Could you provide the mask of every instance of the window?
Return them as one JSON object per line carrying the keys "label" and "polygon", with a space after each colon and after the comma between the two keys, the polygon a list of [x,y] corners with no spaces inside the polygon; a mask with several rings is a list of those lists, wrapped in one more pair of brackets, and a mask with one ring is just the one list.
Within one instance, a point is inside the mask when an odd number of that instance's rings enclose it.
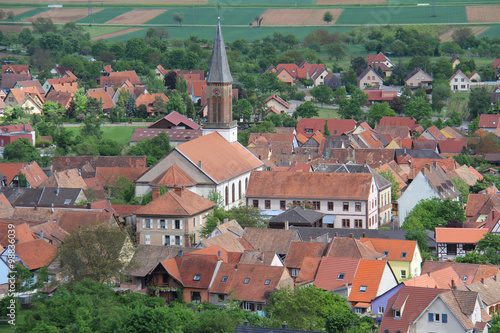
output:
{"label": "window", "polygon": [[192,291],[191,294],[191,302],[197,304],[199,304],[201,301],[201,293],[199,292]]}
{"label": "window", "polygon": [[201,277],[201,274],[195,274],[194,278],[193,276],[193,281],[200,281]]}
{"label": "window", "polygon": [[385,251],[383,252],[385,257],[387,257],[389,252],[390,251]]}
{"label": "window", "polygon": [[280,209],[282,210],[286,210],[286,201],[282,200],[280,202]]}
{"label": "window", "polygon": [[343,202],[343,211],[349,211],[349,203],[347,202]]}
{"label": "window", "polygon": [[232,202],[235,202],[236,200],[235,184],[233,182],[232,187]]}
{"label": "window", "polygon": [[182,246],[182,240],[181,236],[175,236],[175,245],[178,245]]}
{"label": "window", "polygon": [[466,283],[468,276],[464,276],[463,278],[463,282]]}
{"label": "window", "polygon": [[193,217],[193,224],[195,228],[197,224],[197,220],[196,217]]}
{"label": "window", "polygon": [[342,227],[345,228],[350,228],[350,220],[348,219],[342,219]]}
{"label": "window", "polygon": [[244,302],[243,305],[243,309],[247,311],[254,311],[254,304],[249,302]]}
{"label": "window", "polygon": [[334,203],[332,202],[328,202],[328,209],[329,211],[333,211],[334,209]]}
{"label": "window", "polygon": [[291,276],[294,277],[298,277],[300,269],[292,269],[291,272]]}
{"label": "window", "polygon": [[401,317],[401,313],[400,310],[394,310],[394,318],[399,318]]}
{"label": "window", "polygon": [[383,306],[379,306],[378,308],[378,312],[379,314],[383,314],[385,312],[385,308]]}
{"label": "window", "polygon": [[224,302],[225,300],[225,295],[223,294],[218,294],[218,301],[220,302]]}
{"label": "window", "polygon": [[407,255],[407,252],[402,252],[401,257],[401,258],[405,259]]}
{"label": "window", "polygon": [[447,244],[447,255],[456,255],[457,253],[457,244]]}
{"label": "window", "polygon": [[242,197],[242,186],[241,181],[240,179],[238,188],[239,190],[239,199],[243,198]]}
{"label": "window", "polygon": [[151,236],[149,235],[145,235],[145,245],[150,245],[151,243]]}
{"label": "window", "polygon": [[271,280],[269,279],[268,278],[265,282],[265,285],[269,285]]}
{"label": "window", "polygon": [[159,229],[166,229],[166,220],[162,219],[163,220],[159,220]]}
{"label": "window", "polygon": [[259,200],[253,200],[253,206],[254,208],[258,208],[259,206]]}
{"label": "window", "polygon": [[401,279],[406,279],[406,270],[401,270],[400,274],[401,272]]}
{"label": "window", "polygon": [[248,284],[250,280],[250,278],[246,278],[244,281],[244,284]]}
{"label": "window", "polygon": [[345,275],[345,273],[339,273],[337,279],[339,280],[343,280]]}
{"label": "window", "polygon": [[361,210],[361,202],[356,202],[355,205],[355,211],[360,212]]}
{"label": "window", "polygon": [[308,134],[312,134],[313,133],[313,129],[305,129],[305,133]]}
{"label": "window", "polygon": [[269,200],[265,200],[265,209],[271,209],[271,201]]}
{"label": "window", "polygon": [[363,286],[360,286],[359,292],[366,292],[367,288],[367,286],[365,285],[361,285]]}
{"label": "window", "polygon": [[170,245],[171,239],[170,241],[170,237],[169,235],[165,235],[164,238],[164,245]]}
{"label": "window", "polygon": [[362,220],[360,219],[356,219],[354,220],[355,226],[355,228],[362,228]]}
{"label": "window", "polygon": [[354,307],[356,308],[354,309],[356,314],[360,314],[359,315],[363,313],[363,308]]}
{"label": "window", "polygon": [[143,228],[147,229],[151,229],[152,227],[152,220],[150,219],[144,219],[143,222]]}
{"label": "window", "polygon": [[312,202],[313,206],[313,209],[316,210],[320,210],[320,202],[318,201],[314,201]]}
{"label": "window", "polygon": [[229,203],[229,189],[227,185],[225,188],[225,205],[228,205]]}
{"label": "window", "polygon": [[227,282],[228,277],[227,276],[223,276],[222,280],[220,281],[223,282]]}

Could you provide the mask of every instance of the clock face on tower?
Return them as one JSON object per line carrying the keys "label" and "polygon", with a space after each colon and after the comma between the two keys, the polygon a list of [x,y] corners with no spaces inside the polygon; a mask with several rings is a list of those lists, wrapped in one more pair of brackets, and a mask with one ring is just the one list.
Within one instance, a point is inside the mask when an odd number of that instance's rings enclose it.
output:
{"label": "clock face on tower", "polygon": [[214,89],[213,92],[214,97],[215,96],[219,96],[220,94],[220,93],[219,89]]}

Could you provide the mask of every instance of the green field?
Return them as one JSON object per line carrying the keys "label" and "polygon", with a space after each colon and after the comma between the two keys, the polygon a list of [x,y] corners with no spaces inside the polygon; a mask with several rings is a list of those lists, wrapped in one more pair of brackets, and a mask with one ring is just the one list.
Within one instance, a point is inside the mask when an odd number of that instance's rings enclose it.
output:
{"label": "green field", "polygon": [[[128,145],[129,142],[133,133],[136,128],[143,128],[147,126],[101,126],[101,130],[103,131],[103,139],[110,139],[124,145]],[[67,130],[72,134],[73,138],[80,133],[80,127],[66,127]]]}
{"label": "green field", "polygon": [[[310,32],[319,29],[316,27],[254,27],[224,27],[223,25],[222,30],[225,41],[232,41],[241,38],[251,41],[269,36],[278,31],[284,35],[291,34],[295,35],[299,40],[303,40]],[[215,32],[215,25],[212,26],[204,27],[182,26],[184,27],[167,27],[171,38],[183,40],[187,39],[191,36],[196,36],[201,39],[206,38],[210,40],[213,40]],[[141,30],[108,39],[111,41],[125,41],[133,37],[143,37],[148,29],[141,29]],[[338,27],[332,26],[325,28],[332,33],[337,32],[341,33],[351,29],[351,27]]]}
{"label": "green field", "polygon": [[188,25],[217,25],[217,16],[221,16],[221,24],[226,25],[239,25],[248,26],[253,21],[255,17],[263,13],[267,8],[236,8],[224,7],[220,8],[219,15],[216,7],[172,7],[166,12],[145,23],[148,24],[154,24],[177,25],[178,23],[173,20],[173,13],[184,13],[184,19],[183,24]]}
{"label": "green field", "polygon": [[337,112],[337,110],[328,108],[325,108],[319,107],[319,116],[316,118],[323,119],[335,119],[340,118]]}
{"label": "green field", "polygon": [[85,26],[83,27],[85,31],[90,33],[90,37],[92,38],[96,37],[115,32],[121,30],[123,30],[123,27],[107,26],[97,26],[93,25],[95,26]]}
{"label": "green field", "polygon": [[219,3],[222,8],[226,5],[233,6],[243,5],[241,6],[254,5],[261,5],[270,6],[268,5],[277,6],[285,6],[289,7],[294,6],[315,5],[315,0],[272,0],[272,4],[269,0],[227,0],[223,1],[215,0],[209,0],[208,4],[215,6]]}
{"label": "green field", "polygon": [[495,38],[496,37],[500,37],[500,25],[493,25],[487,30],[485,32],[478,36],[478,38],[485,37]]}
{"label": "green field", "polygon": [[337,20],[336,25],[372,25],[376,24],[380,25],[409,24],[432,24],[455,23],[467,23],[467,19],[465,6],[442,6],[436,7],[436,16],[432,17],[432,6],[406,7],[399,6],[395,7],[386,6],[384,7],[374,7],[346,8]]}
{"label": "green field", "polygon": [[92,14],[92,22],[90,22],[91,20],[89,16],[83,18],[77,21],[76,22],[76,23],[87,24],[91,23],[96,24],[101,24],[106,22],[118,16],[133,10],[133,8],[106,8],[103,10]]}
{"label": "green field", "polygon": [[[49,10],[51,8],[45,8],[47,7],[43,8],[37,8],[26,12],[15,16],[13,20],[14,22],[18,22],[22,20],[30,17],[44,12]],[[2,22],[8,22],[11,20],[5,20]]]}

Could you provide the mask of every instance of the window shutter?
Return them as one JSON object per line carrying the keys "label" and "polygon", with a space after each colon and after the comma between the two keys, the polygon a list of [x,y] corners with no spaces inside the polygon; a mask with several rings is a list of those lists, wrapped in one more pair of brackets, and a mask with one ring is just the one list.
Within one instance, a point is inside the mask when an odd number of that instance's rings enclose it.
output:
{"label": "window shutter", "polygon": [[170,245],[175,245],[175,236],[170,236]]}
{"label": "window shutter", "polygon": [[184,245],[183,244],[183,236],[180,236],[180,246]]}
{"label": "window shutter", "polygon": [[145,219],[143,219],[142,222],[142,228],[145,229]]}
{"label": "window shutter", "polygon": [[165,229],[168,229],[168,219],[165,219]]}
{"label": "window shutter", "polygon": [[183,230],[183,220],[180,220],[180,230]]}
{"label": "window shutter", "polygon": [[447,314],[442,314],[442,323],[447,323]]}
{"label": "window shutter", "polygon": [[175,227],[175,220],[172,220],[172,228],[174,231]]}
{"label": "window shutter", "polygon": [[160,219],[158,219],[157,222],[157,228],[160,229],[161,228],[160,223]]}
{"label": "window shutter", "polygon": [[432,313],[428,313],[428,320],[429,322],[433,322],[434,320],[434,314]]}
{"label": "window shutter", "polygon": [[165,235],[162,235],[162,245],[165,245]]}

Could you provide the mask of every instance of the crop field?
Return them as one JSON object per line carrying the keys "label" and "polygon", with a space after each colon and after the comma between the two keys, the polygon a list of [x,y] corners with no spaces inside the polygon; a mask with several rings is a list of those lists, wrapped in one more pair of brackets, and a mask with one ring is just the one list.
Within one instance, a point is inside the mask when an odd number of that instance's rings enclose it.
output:
{"label": "crop field", "polygon": [[[454,28],[448,29],[447,31],[442,34],[439,35],[440,40],[443,42],[447,42],[452,41],[452,36],[454,32],[454,31],[458,29],[458,26]],[[476,37],[482,34],[490,28],[489,26],[473,26],[475,27],[470,27],[473,33]]]}
{"label": "crop field", "polygon": [[493,25],[489,29],[482,33],[479,37],[491,37],[489,38],[499,37],[500,35],[500,25]]}
{"label": "crop field", "polygon": [[357,5],[370,4],[387,3],[387,0],[316,0],[316,4],[319,5]]}
{"label": "crop field", "polygon": [[461,115],[463,119],[467,119],[468,115],[467,106],[469,99],[469,93],[459,92],[454,92],[456,93],[452,93],[452,95],[449,101],[447,108],[447,114],[451,114],[452,110],[457,112]]}
{"label": "crop field", "polygon": [[0,10],[2,10],[5,12],[3,13],[13,12],[15,16],[22,14],[26,12],[35,9],[33,8],[0,8]]}
{"label": "crop field", "polygon": [[467,23],[467,19],[465,6],[442,6],[436,7],[436,16],[432,16],[432,10],[431,6],[407,7],[398,6],[393,7],[387,6],[384,7],[346,8],[337,20],[336,24],[347,25],[362,25],[377,24],[381,25],[394,24],[420,24],[459,23]]}
{"label": "crop field", "polygon": [[107,22],[111,20],[116,17],[126,13],[132,10],[132,8],[106,8],[102,10],[95,13],[93,12],[91,19],[89,16],[88,16],[76,21],[76,23],[87,24],[91,23],[96,24],[102,24]]}
{"label": "crop field", "polygon": [[[18,22],[33,16],[44,12],[49,10],[49,8],[37,8],[29,10],[16,15],[12,21],[14,22]],[[2,22],[8,22],[11,21],[7,19]]]}
{"label": "crop field", "polygon": [[[75,8],[70,9],[62,8],[55,8],[49,10],[27,18],[23,19],[22,22],[32,22],[39,18],[49,18],[55,23],[64,23],[73,21],[77,21],[88,16],[88,10],[83,8],[79,9]],[[96,9],[95,12],[101,11],[103,9]]]}
{"label": "crop field", "polygon": [[500,4],[495,6],[466,6],[467,17],[469,22],[500,22]]}
{"label": "crop field", "polygon": [[[268,9],[260,16],[262,19],[261,26],[269,26],[278,25],[282,26],[321,25],[327,25],[327,23],[323,21],[323,17],[326,12],[330,12],[334,18],[330,24],[335,24],[335,22],[342,12],[342,9]],[[253,26],[258,26],[257,21],[252,21]]]}
{"label": "crop field", "polygon": [[183,24],[188,25],[209,25],[213,26],[217,24],[217,17],[221,16],[221,24],[228,25],[247,26],[258,16],[265,12],[266,8],[257,7],[255,8],[221,8],[219,12],[218,12],[216,7],[173,7],[168,9],[168,11],[146,22],[148,24],[155,24],[178,25],[178,24],[173,18],[173,13],[182,13],[184,16]]}
{"label": "crop field", "polygon": [[[19,25],[0,25],[0,30],[5,34],[8,32],[14,32],[19,33],[25,28],[27,28],[27,26]],[[32,28],[28,26],[28,28],[29,28],[31,29]]]}
{"label": "crop field", "polygon": [[145,29],[137,28],[124,28],[126,29],[118,28],[120,29],[113,32],[108,33],[93,37],[92,36],[92,40],[98,40],[109,39],[120,36],[125,35],[136,32],[137,31],[141,31]]}
{"label": "crop field", "polygon": [[126,24],[134,25],[135,24],[142,24],[149,21],[158,16],[166,12],[168,10],[144,9],[135,9],[114,18],[106,22],[108,24],[115,24],[119,25]]}

